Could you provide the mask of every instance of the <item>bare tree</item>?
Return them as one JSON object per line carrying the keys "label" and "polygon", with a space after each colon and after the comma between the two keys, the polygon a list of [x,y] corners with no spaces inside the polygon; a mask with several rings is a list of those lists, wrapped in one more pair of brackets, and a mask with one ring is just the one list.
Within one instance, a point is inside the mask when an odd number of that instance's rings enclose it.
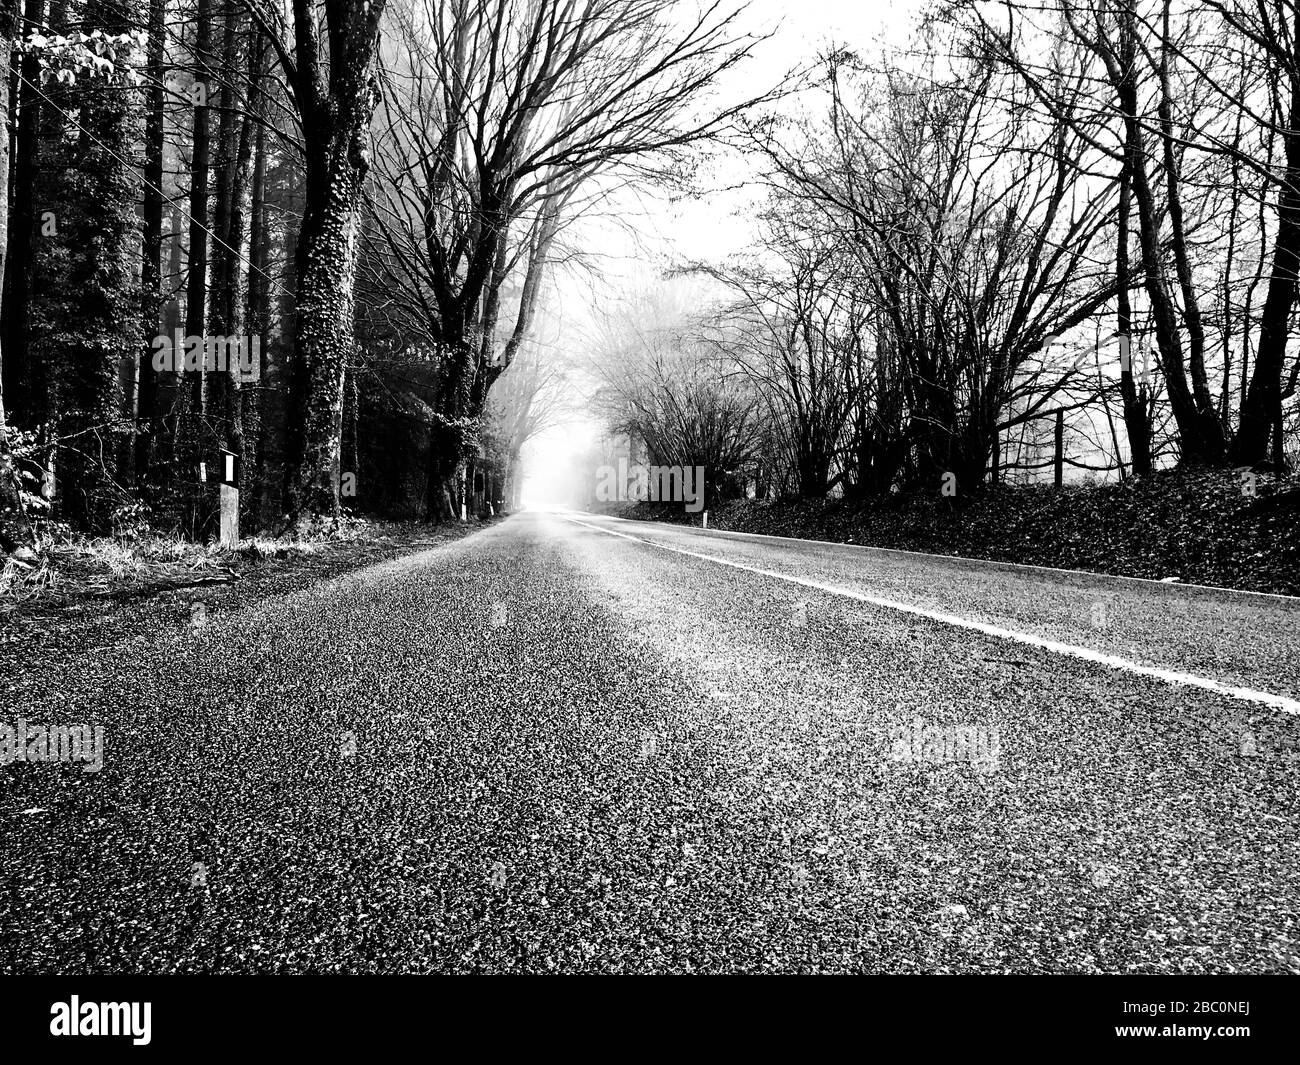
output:
{"label": "bare tree", "polygon": [[[828,58],[829,114],[822,132],[787,143],[766,130],[761,145],[774,165],[777,178],[821,208],[829,225],[848,233],[874,308],[875,349],[900,376],[906,447],[892,449],[898,463],[910,463],[909,479],[937,486],[940,473],[952,473],[965,489],[981,483],[1007,411],[1019,403],[1019,420],[1049,408],[1078,377],[1078,367],[1039,359],[1045,347],[1086,321],[1115,297],[1115,281],[1096,253],[1114,217],[1114,197],[1087,184],[1083,163],[1090,146],[1070,122],[1035,118],[1009,77],[980,55],[949,76],[904,71],[888,64],[874,71],[849,53],[838,52]],[[1061,72],[1072,107],[1083,107],[1083,74]],[[894,477],[875,471],[876,484],[889,484]]]}
{"label": "bare tree", "polygon": [[715,342],[753,381],[767,409],[769,435],[794,477],[797,494],[816,499],[837,488],[853,471],[840,452],[845,449],[857,456],[856,442],[848,437],[856,426],[855,413],[870,309],[856,259],[839,233],[823,231],[814,212],[789,192],[775,194],[763,216],[763,237],[749,262],[706,270],[738,294],[738,302],[722,310],[723,326]]}
{"label": "bare tree", "polygon": [[[677,0],[535,0],[521,9],[509,0],[415,0],[394,10],[395,44],[388,62],[374,216],[377,233],[374,286],[403,303],[399,328],[438,351],[439,382],[430,437],[430,477],[444,482],[443,496],[451,497],[490,388],[526,337],[542,279],[558,232],[598,192],[592,185],[619,173],[660,180],[682,162],[686,148],[719,135],[762,94],[718,106],[705,106],[702,99],[718,77],[748,56],[756,39],[736,29],[737,14],[711,5],[694,13]],[[525,277],[518,314],[503,338],[497,327],[500,287],[516,271]]]}
{"label": "bare tree", "polygon": [[600,384],[594,403],[611,431],[643,441],[653,464],[705,468],[705,499],[716,500],[740,494],[763,441],[762,402],[748,377],[733,367],[721,372],[715,348],[702,339],[700,318],[685,308],[695,297],[679,286],[661,285],[637,292],[633,298],[602,315],[598,334],[592,341],[591,371]]}

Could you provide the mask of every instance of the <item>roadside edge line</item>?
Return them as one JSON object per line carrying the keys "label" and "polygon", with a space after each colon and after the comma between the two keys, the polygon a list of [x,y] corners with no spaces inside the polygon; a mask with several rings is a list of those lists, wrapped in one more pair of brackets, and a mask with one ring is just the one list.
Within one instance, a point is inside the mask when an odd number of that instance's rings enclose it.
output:
{"label": "roadside edge line", "polygon": [[1152,678],[1171,684],[1198,688],[1223,696],[1267,706],[1288,714],[1300,714],[1300,701],[1248,688],[1234,686],[1193,674],[1146,665],[1085,647],[1053,640],[881,597],[874,596],[822,582],[781,573],[664,544],[607,528],[561,514],[564,520],[601,533],[686,556],[805,587],[989,636],[1088,661],[1111,668]]}

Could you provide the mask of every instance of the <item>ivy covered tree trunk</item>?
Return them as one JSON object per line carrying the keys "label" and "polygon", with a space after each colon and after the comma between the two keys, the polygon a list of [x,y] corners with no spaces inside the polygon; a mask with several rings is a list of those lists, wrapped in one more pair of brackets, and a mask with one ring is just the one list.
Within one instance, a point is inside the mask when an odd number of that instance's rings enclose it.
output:
{"label": "ivy covered tree trunk", "polygon": [[[255,450],[257,495],[255,515],[258,527],[276,528],[285,510],[282,493],[287,467],[288,358],[295,315],[297,227],[289,226],[283,229],[281,248],[284,267],[276,292],[276,306],[281,332],[273,344],[266,338],[263,349],[264,367],[258,391],[261,398],[258,442]],[[268,203],[274,198],[277,211],[293,217],[301,214],[300,186],[297,180],[298,171],[291,161],[281,159],[265,178],[268,190],[265,194]],[[269,288],[255,290],[250,280],[250,307],[250,317],[264,333],[271,309]],[[252,261],[266,269],[270,257],[263,250]],[[260,225],[264,240],[270,239],[265,208]],[[258,273],[259,284],[265,279]]]}
{"label": "ivy covered tree trunk", "polygon": [[296,525],[317,516],[337,519],[339,512],[338,482],[345,373],[354,358],[355,283],[362,188],[369,165],[369,125],[379,94],[369,71],[376,52],[383,1],[352,0],[328,7],[328,62],[320,55],[321,37],[314,6],[307,0],[293,0],[296,55],[293,87],[302,122],[305,160],[305,205],[296,254],[297,293],[294,346],[291,358],[285,500],[288,519]]}
{"label": "ivy covered tree trunk", "polygon": [[[10,418],[17,415],[18,424],[27,428],[33,423],[32,394],[32,370],[29,357],[28,325],[31,284],[33,242],[35,238],[35,182],[42,110],[45,106],[36,89],[40,80],[40,64],[38,55],[30,54],[21,59],[10,86],[15,96],[10,100],[11,118],[15,123],[10,179],[11,208],[8,215],[7,251],[4,263],[3,314],[0,318],[0,341],[4,347],[3,386]],[[23,18],[27,26],[40,25],[45,17],[45,0],[24,0]]]}
{"label": "ivy covered tree trunk", "polygon": [[365,171],[353,161],[354,131],[342,131],[331,138],[324,158],[308,159],[306,206],[297,249],[298,300],[291,368],[289,407],[289,442],[291,450],[286,495],[292,517],[304,514],[337,517],[338,503],[335,475],[339,460],[345,370],[354,357],[353,322],[360,186]]}
{"label": "ivy covered tree trunk", "polygon": [[[10,447],[2,387],[0,387],[0,549],[7,552],[30,545],[32,536],[24,511],[17,472]],[[10,102],[10,53],[8,48],[0,48],[0,121],[4,122],[0,130],[0,274],[2,274],[7,250],[9,188]],[[17,25],[17,0],[0,0],[0,35],[6,40],[12,39]]]}
{"label": "ivy covered tree trunk", "polygon": [[[75,525],[98,533],[108,530],[113,509],[122,501],[118,486],[119,458],[131,425],[121,409],[121,373],[124,362],[133,364],[141,347],[139,300],[132,250],[138,226],[136,196],[139,180],[132,161],[137,125],[133,94],[100,79],[84,78],[76,86],[80,130],[69,167],[57,185],[58,195],[49,206],[57,216],[59,236],[67,265],[58,306],[65,309],[55,321],[50,341],[55,351],[64,415],[60,424],[58,459],[62,478],[60,501],[63,515]],[[135,4],[118,0],[91,0],[84,9],[83,25],[117,35],[139,25]]]}
{"label": "ivy covered tree trunk", "polygon": [[[430,426],[427,466],[426,520],[434,522],[458,519],[464,502],[465,461],[473,448],[479,426],[474,410],[474,381],[477,347],[465,339],[459,339],[448,344],[442,363],[440,384],[436,404],[437,413]],[[441,324],[450,336],[464,338],[466,329],[463,316],[447,316]]]}
{"label": "ivy covered tree trunk", "polygon": [[[240,99],[235,87],[239,74],[245,26],[243,8],[233,0],[225,0],[221,65],[222,101],[216,147],[212,253],[207,335],[215,338],[243,335],[243,304],[240,298],[240,264],[246,226],[244,200],[248,185],[251,156],[251,122],[240,111]],[[209,420],[215,428],[219,446],[245,458],[241,387],[235,368],[209,373]]]}
{"label": "ivy covered tree trunk", "polygon": [[[352,317],[355,308],[357,203],[360,176],[347,158],[349,137],[336,141],[327,161],[308,160],[307,207],[298,243],[298,309],[290,371],[289,414],[290,467],[285,488],[291,514],[338,515],[338,497],[333,474],[338,464],[343,412],[343,376],[352,358]],[[320,176],[313,178],[313,170],[322,170]]]}
{"label": "ivy covered tree trunk", "polygon": [[259,30],[254,28],[248,50],[249,113],[241,138],[241,162],[249,187],[247,283],[244,292],[244,332],[249,341],[258,343],[261,356],[257,382],[253,387],[241,389],[239,417],[242,432],[245,481],[241,502],[255,524],[259,521],[261,492],[261,444],[270,365],[268,326],[269,319],[268,250],[267,158],[265,116],[265,75],[268,42]]}
{"label": "ivy covered tree trunk", "polygon": [[[189,218],[186,263],[184,336],[205,336],[209,270],[209,197],[211,154],[211,105],[218,86],[213,53],[213,0],[197,0],[195,11],[195,34],[191,51],[194,62],[194,81],[188,98],[192,109],[192,143],[187,213]],[[173,459],[183,527],[191,537],[199,538],[213,527],[215,502],[199,479],[198,463],[211,460],[208,454],[214,443],[205,420],[205,378],[201,370],[184,370],[178,374],[179,394],[174,422]]]}
{"label": "ivy covered tree trunk", "polygon": [[158,334],[162,297],[162,278],[165,66],[166,0],[149,0],[147,63],[150,85],[147,92],[144,149],[143,229],[141,270],[143,347],[138,376],[136,442],[134,461],[137,484],[145,485],[149,478],[161,429],[164,397],[160,389],[159,374],[153,369],[151,341]]}
{"label": "ivy covered tree trunk", "polygon": [[9,445],[2,397],[0,397],[0,551],[9,552],[33,545],[32,531],[26,516],[21,494],[18,474]]}

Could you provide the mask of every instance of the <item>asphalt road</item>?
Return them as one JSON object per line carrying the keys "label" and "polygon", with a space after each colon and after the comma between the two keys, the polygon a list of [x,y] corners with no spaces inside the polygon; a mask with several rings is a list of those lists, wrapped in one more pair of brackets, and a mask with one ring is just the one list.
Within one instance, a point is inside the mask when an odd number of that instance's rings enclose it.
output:
{"label": "asphalt road", "polygon": [[523,514],[466,539],[239,610],[190,616],[57,663],[33,657],[20,677],[3,677],[4,722],[102,724],[104,768],[23,762],[0,767],[0,972],[528,971],[721,971],[1300,972],[1300,872],[1295,801],[1300,762],[1300,601],[573,516]]}

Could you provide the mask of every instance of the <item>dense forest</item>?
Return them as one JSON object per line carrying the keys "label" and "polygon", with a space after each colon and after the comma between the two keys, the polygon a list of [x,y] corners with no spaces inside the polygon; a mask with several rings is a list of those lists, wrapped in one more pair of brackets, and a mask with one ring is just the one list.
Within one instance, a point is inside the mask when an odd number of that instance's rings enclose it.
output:
{"label": "dense forest", "polygon": [[620,183],[698,192],[698,150],[724,148],[763,191],[754,246],[740,257],[677,263],[660,286],[612,309],[584,354],[593,403],[611,430],[635,437],[654,461],[707,468],[711,493],[867,498],[944,484],[966,490],[1044,464],[1032,450],[1064,422],[1097,445],[1072,465],[1140,477],[1168,466],[1286,468],[1300,368],[1291,339],[1300,248],[1300,9],[1285,0],[1048,0],[1033,4],[956,1],[926,8],[906,49],[828,44],[781,80],[728,96],[715,90],[765,41],[739,10],[667,0],[5,0],[3,263],[0,547],[22,550],[40,527],[101,535],[140,525],[202,540],[218,530],[220,482],[237,482],[243,529],[277,535],[330,526],[344,509],[434,521],[517,506],[522,448],[543,423],[566,354],[532,341],[574,223]]}
{"label": "dense forest", "polygon": [[522,443],[539,422],[531,403],[554,377],[527,342],[564,229],[610,182],[670,180],[690,147],[731,125],[744,104],[708,106],[707,89],[755,43],[715,8],[684,19],[668,0],[372,0],[281,4],[273,0],[5,0],[7,145],[3,312],[3,418],[0,422],[0,542],[10,551],[30,542],[34,523],[100,535],[139,525],[205,539],[217,530],[219,481],[238,481],[244,530],[298,531],[335,522],[342,507],[434,520],[510,505]]}

